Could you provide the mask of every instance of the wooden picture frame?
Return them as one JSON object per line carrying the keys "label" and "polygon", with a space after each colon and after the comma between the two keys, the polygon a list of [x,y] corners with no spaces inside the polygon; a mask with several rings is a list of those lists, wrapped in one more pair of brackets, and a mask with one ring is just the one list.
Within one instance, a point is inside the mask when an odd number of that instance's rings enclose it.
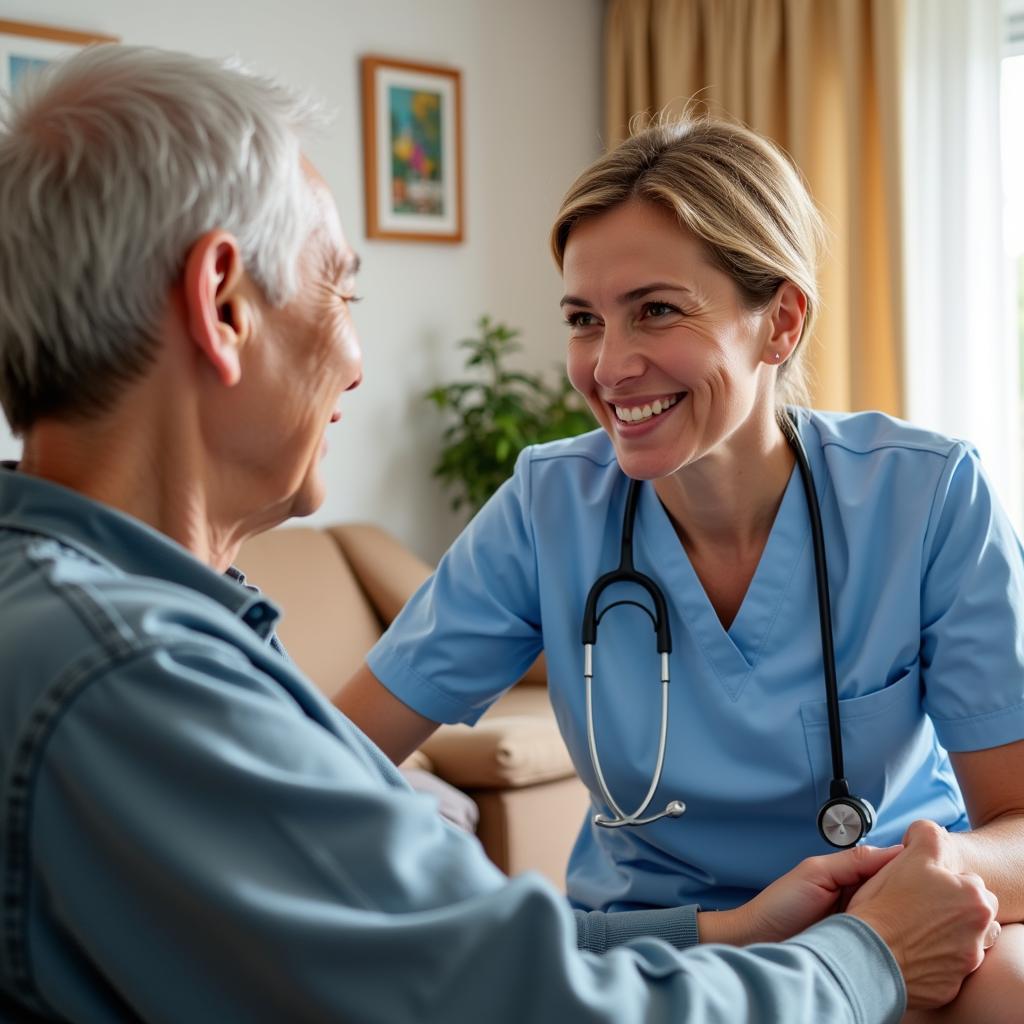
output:
{"label": "wooden picture frame", "polygon": [[361,61],[367,238],[449,243],[461,242],[464,238],[461,115],[461,72],[450,67],[409,62],[378,56],[364,56]]}
{"label": "wooden picture frame", "polygon": [[21,76],[44,64],[69,55],[79,49],[92,44],[112,42],[118,42],[117,37],[37,24],[0,19],[0,92],[11,93],[16,87]]}

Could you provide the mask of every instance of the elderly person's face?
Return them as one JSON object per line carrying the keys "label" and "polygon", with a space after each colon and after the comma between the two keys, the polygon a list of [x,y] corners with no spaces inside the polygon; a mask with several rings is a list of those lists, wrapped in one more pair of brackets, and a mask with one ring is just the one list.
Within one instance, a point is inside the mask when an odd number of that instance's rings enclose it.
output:
{"label": "elderly person's face", "polygon": [[310,514],[322,503],[325,491],[319,468],[326,449],[326,429],[341,417],[341,394],[357,386],[362,375],[360,346],[350,315],[350,301],[354,296],[358,260],[346,241],[334,202],[325,184],[311,168],[306,168],[319,213],[317,225],[306,242],[300,258],[298,292],[284,307],[274,308],[257,295],[248,307],[253,311],[252,340],[241,352],[241,380],[225,395],[226,405],[210,429],[227,431],[223,440],[210,439],[228,452],[225,463],[237,476],[241,502],[251,510],[263,510],[274,520]]}
{"label": "elderly person's face", "polygon": [[569,326],[568,373],[614,444],[619,463],[628,475],[646,480],[665,477],[723,445],[748,418],[759,401],[770,400],[773,375],[764,363],[770,328],[766,314],[749,311],[731,277],[709,263],[700,241],[679,226],[673,213],[650,202],[634,200],[580,222],[568,236],[563,267],[565,297],[562,304]]}

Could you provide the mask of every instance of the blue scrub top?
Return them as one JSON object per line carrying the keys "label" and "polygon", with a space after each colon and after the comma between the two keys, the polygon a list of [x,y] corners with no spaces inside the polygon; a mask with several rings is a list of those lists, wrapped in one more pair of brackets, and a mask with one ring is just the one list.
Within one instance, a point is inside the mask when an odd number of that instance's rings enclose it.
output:
{"label": "blue scrub top", "polygon": [[[822,512],[829,567],[846,773],[854,793],[869,799],[879,815],[869,840],[877,846],[897,843],[912,820],[925,817],[955,831],[970,827],[947,753],[992,747],[1024,738],[1024,639],[1020,628],[1024,575],[1021,547],[970,446],[877,414],[827,414],[802,410],[798,416]],[[733,625],[724,630],[652,486],[642,487],[634,542],[637,568],[656,579],[668,598],[673,641],[668,749],[662,781],[651,807],[681,798],[687,814],[635,829],[601,829],[585,818],[569,864],[568,891],[575,906],[612,910],[697,903],[722,909],[742,903],[807,855],[830,851],[816,830],[816,813],[828,794],[831,769],[812,545],[803,486],[795,468],[757,570]],[[402,701],[435,721],[472,723],[545,649],[551,702],[578,773],[594,795],[598,792],[587,750],[580,628],[586,596],[595,578],[617,565],[627,486],[606,434],[599,432],[525,450],[512,477],[468,526],[368,658],[373,673]],[[660,715],[659,664],[651,622],[642,611],[626,606],[610,612],[599,628],[594,670],[595,726],[604,775],[620,806],[635,808],[651,783]],[[626,587],[606,592],[603,605],[632,595]],[[592,808],[608,812],[598,795]]]}

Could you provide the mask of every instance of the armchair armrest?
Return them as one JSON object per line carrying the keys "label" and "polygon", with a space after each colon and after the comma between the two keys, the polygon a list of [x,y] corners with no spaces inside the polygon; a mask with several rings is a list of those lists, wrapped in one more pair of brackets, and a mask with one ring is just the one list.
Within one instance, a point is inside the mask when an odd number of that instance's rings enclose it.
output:
{"label": "armchair armrest", "polygon": [[346,524],[329,527],[329,532],[341,551],[385,628],[395,617],[414,592],[430,575],[433,569],[388,532],[370,524]]}
{"label": "armchair armrest", "polygon": [[520,788],[574,776],[574,768],[552,714],[544,716],[525,714],[485,717],[472,728],[464,725],[442,726],[421,748],[430,760],[437,774],[453,785],[463,789],[503,789]]}
{"label": "armchair armrest", "polygon": [[[374,525],[354,523],[331,526],[328,531],[340,549],[383,626],[389,625],[412,595],[433,572],[433,567],[418,557],[388,532]],[[524,675],[521,682],[545,686],[548,678],[543,652]]]}

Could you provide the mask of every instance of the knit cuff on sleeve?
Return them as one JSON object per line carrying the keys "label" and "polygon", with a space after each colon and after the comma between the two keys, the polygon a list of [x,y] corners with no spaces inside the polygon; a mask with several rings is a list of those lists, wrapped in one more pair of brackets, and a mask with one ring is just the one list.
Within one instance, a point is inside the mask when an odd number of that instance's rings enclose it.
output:
{"label": "knit cuff on sleeve", "polygon": [[577,930],[577,944],[580,949],[599,954],[638,937],[654,937],[662,939],[680,950],[695,945],[699,942],[697,923],[698,904],[678,908],[626,911],[614,913],[575,911]]}

